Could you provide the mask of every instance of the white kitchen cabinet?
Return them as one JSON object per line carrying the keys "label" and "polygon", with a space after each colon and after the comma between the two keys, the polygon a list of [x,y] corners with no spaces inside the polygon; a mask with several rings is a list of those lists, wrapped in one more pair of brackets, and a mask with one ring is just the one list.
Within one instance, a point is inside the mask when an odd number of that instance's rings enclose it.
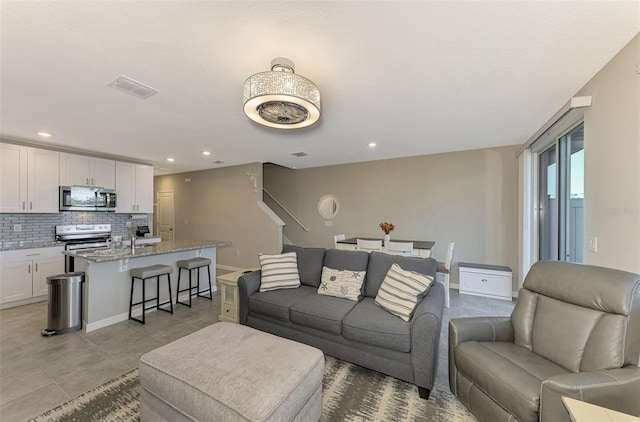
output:
{"label": "white kitchen cabinet", "polygon": [[33,268],[32,293],[33,297],[48,295],[48,287],[46,281],[48,276],[60,274],[64,273],[64,257],[60,257],[39,259],[33,261],[34,270]]}
{"label": "white kitchen cabinet", "polygon": [[0,143],[0,212],[15,213],[59,213],[59,152],[17,145]]}
{"label": "white kitchen cabinet", "polygon": [[0,298],[0,303],[4,303],[27,299],[32,297],[32,261],[18,261],[20,262],[3,263],[1,267]]}
{"label": "white kitchen cabinet", "polygon": [[144,165],[122,162],[116,162],[116,182],[117,204],[116,212],[123,213],[139,212],[140,213],[153,213],[153,167]]}
{"label": "white kitchen cabinet", "polygon": [[48,293],[48,287],[45,280],[49,276],[64,273],[64,258],[62,254],[63,247],[53,247],[51,248],[41,248],[17,250],[0,252],[0,304],[21,301],[36,298],[43,301]]}
{"label": "white kitchen cabinet", "polygon": [[105,159],[65,153],[60,153],[60,184],[64,186],[85,185],[103,187],[109,189],[115,189],[115,161]]}

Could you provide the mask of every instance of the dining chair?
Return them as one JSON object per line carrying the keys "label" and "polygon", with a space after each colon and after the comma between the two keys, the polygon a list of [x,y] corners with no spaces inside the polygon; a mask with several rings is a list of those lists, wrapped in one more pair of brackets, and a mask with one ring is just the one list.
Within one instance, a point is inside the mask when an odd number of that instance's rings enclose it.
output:
{"label": "dining chair", "polygon": [[345,234],[343,234],[333,235],[334,239],[334,248],[337,249],[338,249],[338,242],[344,240],[345,240],[346,237]]}
{"label": "dining chair", "polygon": [[357,239],[357,249],[360,250],[371,252],[372,251],[377,251],[381,252],[382,250],[382,241],[380,240],[371,240]]}
{"label": "dining chair", "polygon": [[444,262],[437,262],[437,273],[443,274],[443,282],[445,289],[445,307],[450,309],[450,274],[451,264],[453,256],[455,245],[455,241],[450,241],[449,244]]}
{"label": "dining chair", "polygon": [[397,255],[408,256],[412,256],[413,250],[413,242],[402,242],[386,241],[385,246],[386,252],[391,253]]}

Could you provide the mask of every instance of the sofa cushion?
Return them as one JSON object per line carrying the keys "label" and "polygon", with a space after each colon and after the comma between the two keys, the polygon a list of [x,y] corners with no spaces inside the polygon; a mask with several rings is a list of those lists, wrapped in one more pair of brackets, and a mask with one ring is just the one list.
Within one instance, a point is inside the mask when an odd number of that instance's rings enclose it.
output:
{"label": "sofa cushion", "polygon": [[330,249],[325,253],[324,266],[335,269],[340,270],[367,271],[369,257],[369,253],[364,251]]}
{"label": "sofa cushion", "polygon": [[326,249],[322,248],[309,248],[292,245],[283,245],[282,251],[283,253],[296,252],[297,256],[298,269],[300,280],[302,284],[314,287],[319,287]]}
{"label": "sofa cushion", "polygon": [[432,258],[405,257],[397,255],[392,255],[379,252],[371,252],[370,255],[367,268],[367,273],[365,281],[365,297],[375,298],[382,283],[386,275],[393,263],[399,264],[403,269],[431,276],[435,278],[436,273],[437,261]]}
{"label": "sofa cushion", "polygon": [[542,381],[552,376],[568,373],[567,370],[529,351],[523,347],[507,342],[480,342],[471,341],[458,344],[455,349],[455,360],[457,369],[474,384],[497,402],[521,421],[537,421],[540,402],[540,390]]}
{"label": "sofa cushion", "polygon": [[300,286],[300,281],[297,264],[297,256],[294,251],[289,253],[274,255],[260,254],[259,259],[261,267],[261,280],[260,291],[264,292],[277,289],[281,289],[296,288]]}
{"label": "sofa cushion", "polygon": [[432,285],[434,280],[432,276],[429,276],[415,272],[403,270],[398,264],[394,263],[391,267],[386,275],[375,299],[375,303],[392,314],[397,316],[405,321],[409,321],[418,301],[422,299]]}
{"label": "sofa cushion", "polygon": [[283,321],[290,321],[290,314],[289,309],[293,303],[309,295],[317,295],[315,288],[307,286],[300,286],[299,288],[293,289],[286,289],[264,292],[257,292],[249,297],[249,313],[260,314]]}
{"label": "sofa cushion", "polygon": [[342,322],[346,315],[350,312],[357,302],[341,298],[319,295],[314,292],[314,294],[306,296],[292,304],[290,310],[290,320],[294,323],[338,335],[342,335]]}
{"label": "sofa cushion", "polygon": [[362,285],[364,281],[365,271],[337,270],[324,266],[322,274],[320,287],[318,289],[318,294],[343,298],[354,301],[358,301],[362,294]]}
{"label": "sofa cushion", "polygon": [[345,318],[343,322],[343,336],[347,339],[359,342],[402,352],[410,352],[411,346],[410,323],[398,318],[376,305],[373,298],[363,298]]}

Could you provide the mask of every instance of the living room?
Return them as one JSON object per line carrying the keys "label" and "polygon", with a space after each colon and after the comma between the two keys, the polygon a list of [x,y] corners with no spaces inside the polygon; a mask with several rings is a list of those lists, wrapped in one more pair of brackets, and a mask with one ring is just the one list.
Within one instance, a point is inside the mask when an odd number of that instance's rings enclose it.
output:
{"label": "living room", "polygon": [[[279,253],[284,243],[313,247],[333,248],[333,236],[382,238],[379,222],[389,221],[396,225],[390,239],[427,239],[435,242],[434,257],[442,262],[450,240],[457,242],[451,281],[458,316],[509,314],[513,305],[459,295],[458,262],[470,262],[506,266],[512,270],[512,295],[515,299],[536,254],[531,188],[536,182],[535,142],[557,128],[556,121],[569,117],[584,124],[584,239],[598,239],[595,252],[585,241],[583,263],[640,273],[640,134],[639,30],[637,2],[563,4],[543,13],[531,4],[518,6],[509,2],[486,2],[461,13],[462,23],[456,21],[458,2],[450,2],[443,15],[424,2],[326,4],[318,9],[295,3],[273,3],[274,22],[292,24],[302,35],[291,48],[272,47],[241,64],[229,62],[242,51],[252,51],[254,40],[242,37],[240,45],[224,45],[223,36],[231,37],[234,19],[265,33],[273,32],[284,38],[275,23],[259,23],[260,5],[247,1],[247,22],[231,2],[209,2],[209,15],[222,32],[204,36],[206,26],[200,21],[189,29],[214,43],[221,57],[195,70],[174,62],[171,72],[173,79],[191,69],[202,81],[212,76],[202,69],[213,68],[223,75],[237,74],[240,81],[268,67],[268,61],[282,53],[297,62],[296,72],[317,83],[323,96],[322,116],[316,126],[284,132],[254,124],[242,112],[237,86],[218,77],[205,88],[216,98],[214,109],[199,89],[188,87],[189,99],[153,105],[151,111],[133,101],[100,109],[95,139],[89,130],[76,131],[74,120],[82,120],[77,109],[65,110],[65,121],[52,103],[36,100],[44,92],[55,101],[60,91],[75,91],[65,77],[65,60],[54,60],[43,67],[59,87],[28,86],[28,75],[15,73],[15,63],[37,67],[39,62],[29,48],[20,50],[14,30],[34,18],[33,39],[42,39],[51,30],[50,51],[66,38],[56,32],[67,22],[75,42],[94,29],[86,22],[95,22],[97,11],[80,1],[75,12],[68,4],[56,3],[60,10],[36,11],[7,3],[1,9],[15,19],[3,28],[3,85],[2,142],[110,158],[121,158],[154,165],[154,199],[160,192],[173,191],[176,240],[208,239],[229,240],[233,245],[218,248],[217,265],[220,272],[258,267],[258,253]],[[501,32],[497,26],[474,24],[480,40],[470,48],[460,48],[470,41],[469,31],[443,43],[451,50],[462,49],[468,58],[451,67],[434,53],[435,34],[445,32],[445,15],[453,25],[473,24],[479,11],[498,21],[502,12],[515,21]],[[334,19],[351,28],[310,49],[299,46],[311,38],[304,24],[294,19],[296,12],[307,18],[314,15],[322,23]],[[128,54],[163,57],[161,41],[145,33]],[[328,220],[318,215],[318,201],[325,195],[334,195],[340,203],[335,218]],[[535,30],[547,18],[559,25],[574,6],[579,10],[572,22],[556,33]],[[410,27],[430,24],[434,32],[414,34],[382,21],[385,12]],[[184,333],[213,321],[201,314],[220,314],[219,304],[204,303],[196,320]],[[128,74],[127,63],[116,60],[121,43],[114,43],[109,71]],[[506,42],[491,46],[521,30],[531,41],[509,47]],[[184,12],[176,6],[158,11],[164,24]],[[326,60],[331,43],[354,44],[353,50],[340,47],[333,61]],[[142,78],[145,73],[137,62],[130,74],[154,85],[165,78]],[[118,29],[118,19],[109,11],[110,20],[95,31],[107,38],[109,24]],[[350,74],[351,88],[330,86],[342,74]],[[153,17],[155,9],[135,3],[132,10]],[[110,82],[101,71],[92,83],[102,88]],[[572,107],[572,99],[590,97],[590,106]],[[101,55],[80,42],[80,56]],[[100,66],[98,58],[88,67],[77,66],[87,75]],[[402,54],[393,54],[393,44],[412,44]],[[3,236],[15,223],[2,214]],[[347,60],[350,54],[364,56],[359,68]],[[46,129],[54,134],[45,142],[34,133]],[[92,116],[94,107],[84,100],[77,103]],[[184,100],[198,110],[186,117]],[[158,98],[177,88],[165,83]],[[56,31],[44,24],[49,11]],[[154,212],[147,219],[156,233]],[[213,152],[213,158],[200,157],[200,151]],[[438,76],[429,76],[429,67],[438,68]],[[37,220],[36,214],[28,216],[26,226]],[[168,31],[176,37],[184,27]],[[410,79],[419,88],[412,94]],[[87,87],[81,95],[96,94]],[[59,102],[73,103],[73,95]],[[24,101],[18,101],[20,90],[24,90]],[[141,122],[151,130],[141,133]],[[418,56],[414,64],[408,51]],[[286,213],[273,197],[294,216]]]}

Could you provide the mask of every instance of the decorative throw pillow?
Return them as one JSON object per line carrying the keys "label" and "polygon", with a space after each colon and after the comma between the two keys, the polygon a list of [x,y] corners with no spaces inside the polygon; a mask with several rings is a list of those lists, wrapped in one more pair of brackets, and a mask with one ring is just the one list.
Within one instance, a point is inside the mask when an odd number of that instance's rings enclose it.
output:
{"label": "decorative throw pillow", "polygon": [[433,283],[433,277],[411,271],[403,270],[399,265],[394,263],[389,270],[386,275],[375,299],[375,303],[391,313],[401,318],[405,321],[409,321],[417,303],[427,292]]}
{"label": "decorative throw pillow", "polygon": [[361,294],[361,290],[366,271],[337,270],[329,268],[325,266],[322,271],[321,282],[318,291],[319,294],[337,297],[355,301],[359,300]]}
{"label": "decorative throw pillow", "polygon": [[277,255],[272,255],[260,254],[259,259],[261,267],[261,280],[260,291],[262,292],[279,289],[292,288],[296,288],[300,286],[300,281],[297,263],[297,256],[295,252],[291,252]]}

